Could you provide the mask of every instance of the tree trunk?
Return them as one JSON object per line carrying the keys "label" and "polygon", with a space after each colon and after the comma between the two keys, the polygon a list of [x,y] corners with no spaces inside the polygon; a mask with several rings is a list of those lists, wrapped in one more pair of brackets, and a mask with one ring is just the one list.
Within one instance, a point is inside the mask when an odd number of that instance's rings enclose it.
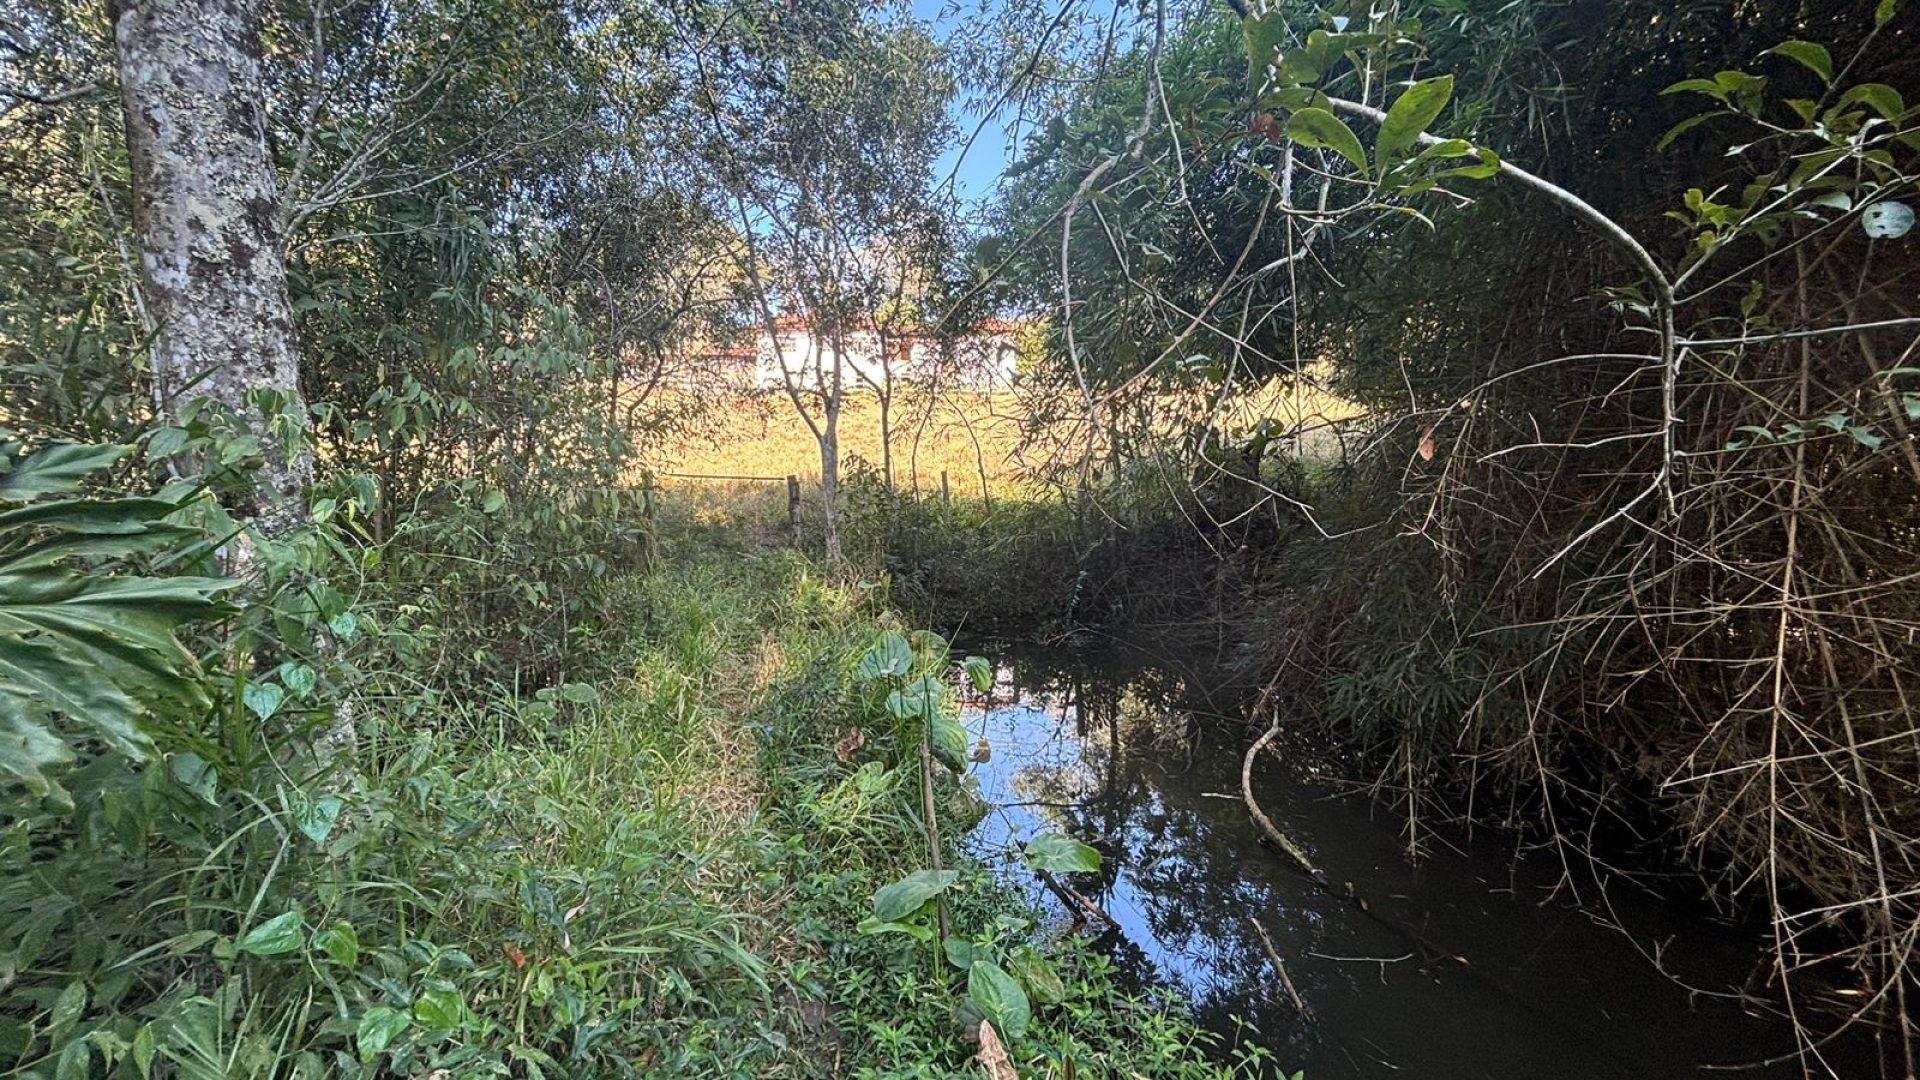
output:
{"label": "tree trunk", "polygon": [[143,285],[157,328],[151,354],[155,404],[162,419],[176,423],[190,400],[208,398],[240,415],[259,439],[263,459],[250,506],[239,508],[263,536],[282,536],[304,523],[313,464],[305,433],[307,416],[300,390],[274,171],[267,147],[257,0],[115,0],[112,11]]}

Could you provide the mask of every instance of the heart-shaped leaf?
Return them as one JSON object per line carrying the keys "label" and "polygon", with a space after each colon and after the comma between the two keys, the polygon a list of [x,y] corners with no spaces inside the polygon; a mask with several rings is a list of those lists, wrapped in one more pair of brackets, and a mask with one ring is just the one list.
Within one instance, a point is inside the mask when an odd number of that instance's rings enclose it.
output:
{"label": "heart-shaped leaf", "polygon": [[297,828],[316,845],[322,845],[331,833],[343,809],[343,800],[336,796],[329,795],[310,800],[303,796],[296,797],[293,804],[292,814]]}
{"label": "heart-shaped leaf", "polygon": [[386,1050],[396,1037],[410,1025],[411,1019],[407,1014],[386,1006],[374,1006],[363,1015],[356,1029],[356,1045],[362,1061],[370,1061]]}
{"label": "heart-shaped leaf", "polygon": [[906,638],[896,632],[887,632],[864,654],[856,670],[856,676],[862,681],[872,681],[879,678],[904,676],[912,665],[912,649]]}
{"label": "heart-shaped leaf", "polygon": [[285,691],[277,684],[269,682],[254,682],[248,684],[243,691],[243,700],[247,708],[262,720],[270,719],[279,709],[285,698]]}
{"label": "heart-shaped leaf", "polygon": [[258,956],[277,955],[296,951],[302,947],[304,940],[302,919],[298,911],[288,911],[257,926],[238,941],[235,946],[238,951]]}
{"label": "heart-shaped leaf", "polygon": [[277,672],[280,679],[296,697],[303,698],[309,695],[315,687],[317,679],[314,669],[306,665],[293,662],[281,664]]}

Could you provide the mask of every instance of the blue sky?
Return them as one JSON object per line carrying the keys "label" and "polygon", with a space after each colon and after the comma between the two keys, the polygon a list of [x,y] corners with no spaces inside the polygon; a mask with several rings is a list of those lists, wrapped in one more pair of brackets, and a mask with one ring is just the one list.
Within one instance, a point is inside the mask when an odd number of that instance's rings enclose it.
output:
{"label": "blue sky", "polygon": [[[998,121],[990,119],[963,157],[960,152],[960,145],[980,122],[979,114],[967,112],[968,99],[963,97],[955,100],[952,113],[957,132],[955,145],[943,154],[937,165],[936,178],[943,181],[950,172],[954,173],[956,189],[964,201],[977,202],[992,192],[996,180],[1011,162],[1004,129]],[[937,34],[952,31],[964,21],[969,4],[963,0],[913,0],[913,11],[916,16],[931,23]],[[962,9],[949,13],[948,8]]]}

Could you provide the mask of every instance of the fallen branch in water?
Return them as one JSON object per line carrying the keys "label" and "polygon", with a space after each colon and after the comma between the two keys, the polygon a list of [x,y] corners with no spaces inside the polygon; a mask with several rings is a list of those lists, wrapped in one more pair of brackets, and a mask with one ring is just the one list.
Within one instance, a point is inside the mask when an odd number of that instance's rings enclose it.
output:
{"label": "fallen branch in water", "polygon": [[1055,894],[1074,913],[1078,921],[1096,921],[1116,930],[1120,925],[1096,903],[1058,880],[1051,872],[1044,870],[1035,870],[1036,874],[1047,888]]}
{"label": "fallen branch in water", "polygon": [[1271,840],[1317,882],[1323,886],[1329,885],[1326,875],[1314,865],[1303,849],[1278,829],[1258,805],[1251,788],[1251,769],[1258,754],[1279,732],[1278,720],[1250,746],[1244,758],[1241,773],[1241,791],[1243,800],[1254,820]]}
{"label": "fallen branch in water", "polygon": [[1278,975],[1279,979],[1300,1018],[1310,1021],[1314,1018],[1312,1010],[1304,1001],[1294,985],[1283,961],[1278,954],[1268,933],[1255,917],[1249,915],[1248,920],[1257,932],[1263,948]]}

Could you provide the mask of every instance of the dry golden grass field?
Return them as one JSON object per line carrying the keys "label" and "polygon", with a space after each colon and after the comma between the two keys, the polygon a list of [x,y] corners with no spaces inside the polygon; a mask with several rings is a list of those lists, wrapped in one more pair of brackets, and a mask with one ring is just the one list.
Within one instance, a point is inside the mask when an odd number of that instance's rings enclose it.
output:
{"label": "dry golden grass field", "polygon": [[[963,486],[977,494],[982,474],[996,495],[1018,486],[1019,464],[1013,459],[1020,437],[1019,403],[1011,393],[946,392],[939,401],[896,400],[892,418],[895,481],[903,489],[937,490],[944,470],[959,495]],[[811,432],[782,393],[737,395],[706,403],[688,430],[644,449],[647,464],[662,474],[663,482],[673,482],[672,473],[817,478],[820,471],[819,450]],[[848,397],[838,426],[844,472],[856,458],[878,468],[882,460],[879,404],[875,395],[861,394]]]}
{"label": "dry golden grass field", "polygon": [[[936,399],[901,390],[892,409],[894,479],[899,490],[939,491],[943,471],[956,497],[980,495],[983,483],[994,497],[1018,497],[1025,489],[1021,436],[1025,410],[1019,397],[1012,392],[946,391]],[[700,400],[685,428],[643,446],[643,461],[666,484],[699,482],[683,474],[780,478],[793,474],[810,483],[820,475],[819,450],[811,432],[782,393],[769,392]],[[1302,422],[1321,436],[1330,436],[1329,425],[1358,417],[1356,406],[1318,390],[1274,385],[1239,400],[1220,421],[1229,428],[1246,427],[1267,416],[1290,426]],[[877,469],[882,460],[879,400],[872,393],[849,395],[838,427],[844,473],[866,463]],[[1310,437],[1315,454],[1338,441]]]}

